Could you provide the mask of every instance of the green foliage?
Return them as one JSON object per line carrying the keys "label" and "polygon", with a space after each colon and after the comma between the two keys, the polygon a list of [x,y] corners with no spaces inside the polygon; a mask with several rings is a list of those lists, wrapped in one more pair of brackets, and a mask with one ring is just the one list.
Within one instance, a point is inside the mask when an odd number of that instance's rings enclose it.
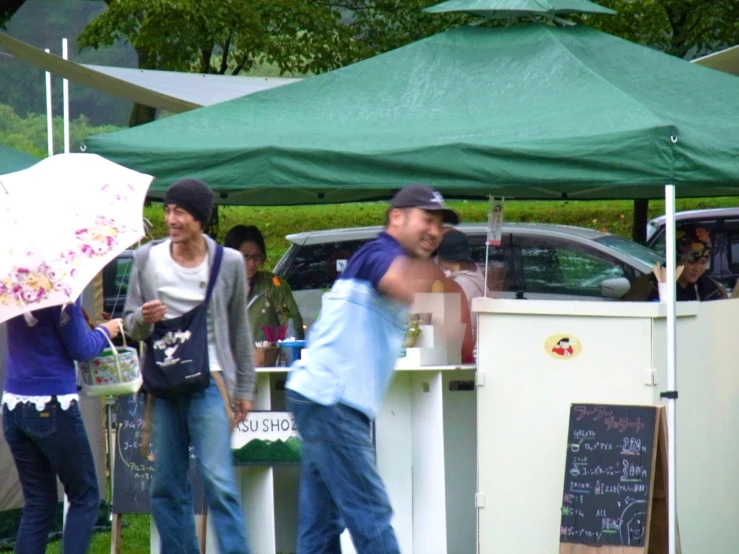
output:
{"label": "green foliage", "polygon": [[11,0],[0,3],[0,29],[5,29],[5,25],[7,22],[18,10],[24,4],[25,0]]}
{"label": "green foliage", "polygon": [[250,69],[258,62],[274,63],[281,71],[302,72],[321,72],[341,66],[353,50],[349,29],[340,23],[340,13],[327,2],[296,0],[234,0],[227,2],[215,0],[106,0],[109,8],[90,22],[78,38],[81,48],[99,48],[109,46],[116,40],[125,40],[132,44],[139,54],[140,68],[144,59],[148,68],[188,71],[193,68],[202,73],[236,73]]}
{"label": "green foliage", "polygon": [[478,20],[474,16],[459,13],[427,14],[422,9],[441,3],[441,0],[346,0],[341,3],[353,16],[349,25],[359,44],[361,57],[365,58],[394,49],[444,31],[452,27]]}
{"label": "green foliage", "polygon": [[[352,204],[294,207],[238,207],[228,206],[220,208],[219,225],[215,238],[221,242],[230,228],[238,224],[253,224],[259,227],[265,239],[268,257],[266,267],[271,269],[280,259],[290,244],[284,237],[289,234],[314,230],[381,225],[387,203],[359,203]],[[505,207],[505,221],[564,224],[592,228],[630,238],[633,214],[633,203],[628,201],[507,201]],[[457,211],[464,222],[485,222],[487,218],[488,202],[451,201],[450,205]],[[704,199],[678,199],[677,210],[685,210],[736,206],[736,198],[728,197]],[[154,238],[162,238],[167,236],[161,204],[155,203],[145,209],[145,216],[154,224],[150,232]],[[649,212],[649,218],[664,214],[664,201],[651,201]]]}
{"label": "green foliage", "polygon": [[[69,38],[69,59],[79,63],[128,67],[135,66],[135,54],[131,48],[120,44],[100,52],[91,51],[78,54],[74,39],[82,30],[88,21],[106,8],[102,1],[84,0],[27,0],[7,24],[7,33],[16,38],[39,48],[49,48],[55,55],[61,55],[62,37]],[[0,56],[0,104],[10,104],[20,116],[30,113],[46,113],[45,72],[16,58]],[[93,124],[126,124],[130,108],[130,102],[70,81],[69,86],[70,114],[74,117],[84,113]],[[53,113],[62,114],[62,79],[52,76],[52,97]]]}
{"label": "green foliage", "polygon": [[619,13],[615,16],[603,15],[582,16],[581,20],[594,27],[609,33],[668,53],[680,57],[696,57],[735,44],[739,41],[739,2],[735,0],[600,0],[598,4],[614,9]]}
{"label": "green foliage", "polygon": [[[0,104],[0,143],[39,157],[47,157],[47,120],[45,114],[31,114],[24,118],[20,117],[11,106]],[[120,128],[112,126],[91,126],[86,117],[82,116],[75,119],[70,120],[70,152],[79,152],[81,144],[85,138],[93,134],[112,132]],[[54,149],[56,153],[62,152],[64,147],[63,124],[63,117],[57,115],[53,120]]]}

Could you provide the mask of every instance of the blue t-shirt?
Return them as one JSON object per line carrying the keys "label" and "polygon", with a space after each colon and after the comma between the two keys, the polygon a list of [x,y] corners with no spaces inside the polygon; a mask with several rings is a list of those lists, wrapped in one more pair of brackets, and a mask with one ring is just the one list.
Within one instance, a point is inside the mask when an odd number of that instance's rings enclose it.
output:
{"label": "blue t-shirt", "polygon": [[286,387],[319,404],[328,405],[341,403],[358,410],[373,420],[376,416],[391,378],[404,338],[409,310],[407,306],[380,293],[376,288],[395,258],[406,254],[400,244],[388,234],[382,232],[377,239],[366,244],[352,256],[340,277],[324,297],[320,316],[311,328],[307,342],[308,360],[298,360],[294,364]]}

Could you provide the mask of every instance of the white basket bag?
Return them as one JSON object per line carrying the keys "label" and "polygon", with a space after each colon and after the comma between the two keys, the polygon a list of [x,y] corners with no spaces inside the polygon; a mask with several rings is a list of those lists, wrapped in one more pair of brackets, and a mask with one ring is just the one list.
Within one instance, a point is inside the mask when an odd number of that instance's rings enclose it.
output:
{"label": "white basket bag", "polygon": [[116,396],[135,393],[139,390],[143,382],[140,369],[138,352],[134,348],[127,346],[123,327],[121,323],[121,334],[124,346],[117,348],[105,333],[111,348],[106,348],[99,356],[88,362],[78,362],[78,369],[87,395],[92,397],[103,396]]}

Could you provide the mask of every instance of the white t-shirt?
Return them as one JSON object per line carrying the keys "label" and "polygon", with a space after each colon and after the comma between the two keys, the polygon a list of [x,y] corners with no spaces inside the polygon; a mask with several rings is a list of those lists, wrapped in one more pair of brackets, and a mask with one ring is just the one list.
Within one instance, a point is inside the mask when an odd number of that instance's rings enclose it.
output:
{"label": "white t-shirt", "polygon": [[[152,247],[150,251],[150,262],[155,263],[156,285],[160,300],[168,308],[164,319],[172,319],[183,315],[196,307],[204,301],[209,277],[210,261],[207,255],[199,266],[192,268],[186,268],[181,266],[174,261],[170,253],[171,241],[168,239],[163,242]],[[221,371],[217,355],[213,317],[208,312],[207,321],[207,334],[210,371]]]}

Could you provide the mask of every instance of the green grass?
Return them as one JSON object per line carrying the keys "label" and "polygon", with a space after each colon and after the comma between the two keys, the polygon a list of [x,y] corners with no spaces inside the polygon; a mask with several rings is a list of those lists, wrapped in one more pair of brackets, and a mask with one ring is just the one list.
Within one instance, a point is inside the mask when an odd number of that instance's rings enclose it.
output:
{"label": "green grass", "polygon": [[[221,208],[217,239],[222,240],[226,232],[236,224],[257,225],[264,234],[268,252],[267,268],[277,263],[289,244],[284,235],[313,230],[382,224],[386,203],[360,203],[352,204],[290,207],[238,207],[226,206]],[[557,223],[593,228],[630,238],[632,221],[633,205],[631,201],[511,201],[506,204],[505,217],[507,221],[524,222]],[[463,221],[472,222],[485,222],[487,217],[487,202],[449,202],[460,214]],[[681,210],[737,206],[737,198],[679,199],[676,206]],[[144,211],[153,224],[153,235],[157,238],[166,236],[161,204],[153,204]],[[649,218],[664,214],[664,201],[650,201]]]}

